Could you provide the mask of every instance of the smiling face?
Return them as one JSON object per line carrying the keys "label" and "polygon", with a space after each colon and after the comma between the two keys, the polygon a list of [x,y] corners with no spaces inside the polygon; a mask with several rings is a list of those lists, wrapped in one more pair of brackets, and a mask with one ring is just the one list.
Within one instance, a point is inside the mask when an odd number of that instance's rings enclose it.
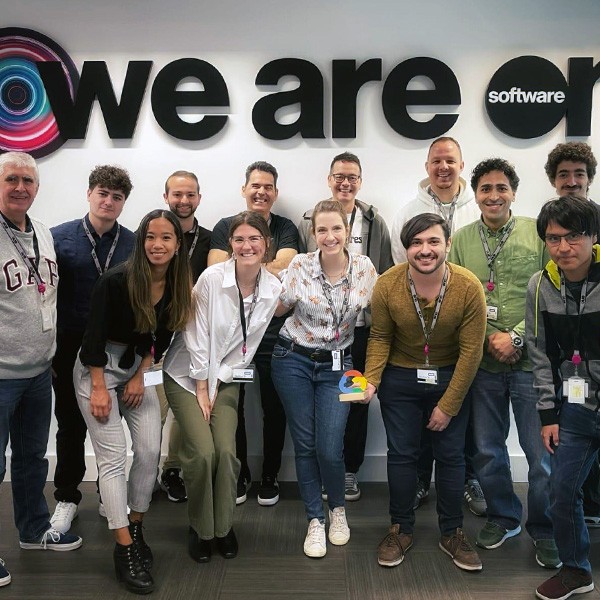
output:
{"label": "smiling face", "polygon": [[191,217],[195,212],[199,205],[201,196],[197,182],[191,178],[180,176],[172,176],[167,182],[168,192],[163,195],[165,201],[169,208],[178,218],[183,219]]}
{"label": "smiling face", "polygon": [[229,241],[238,267],[250,267],[260,265],[264,258],[267,250],[267,243],[260,231],[247,223],[243,223],[235,229],[232,236]]}
{"label": "smiling face", "polygon": [[583,162],[575,162],[568,160],[560,162],[557,167],[554,185],[558,196],[576,195],[587,198],[589,187],[591,183],[588,177],[586,164]]}
{"label": "smiling face", "polygon": [[442,141],[435,144],[431,147],[425,167],[430,180],[431,188],[438,196],[445,191],[450,191],[454,194],[458,193],[459,185],[459,178],[464,166],[462,159],[460,150],[454,142],[448,141]]}
{"label": "smiling face", "polygon": [[418,234],[413,237],[407,249],[407,259],[409,266],[417,272],[423,274],[432,274],[444,264],[448,252],[450,248],[450,240],[446,241],[443,229],[440,225],[435,225]]}
{"label": "smiling face", "polygon": [[90,205],[90,217],[94,220],[105,222],[115,222],[120,215],[124,207],[126,197],[123,191],[111,189],[99,185],[90,190],[88,188],[87,195],[88,201]]}
{"label": "smiling face", "polygon": [[494,170],[481,176],[477,184],[476,197],[476,201],[482,213],[484,223],[491,229],[495,231],[502,227],[510,219],[510,208],[515,199],[515,194],[511,188],[510,183],[506,175],[501,171]]}
{"label": "smiling face", "polygon": [[357,163],[346,161],[337,161],[333,164],[331,172],[328,177],[328,185],[331,190],[333,199],[340,202],[347,212],[351,212],[357,194],[361,187],[362,180],[361,177],[361,169]]}
{"label": "smiling face", "polygon": [[173,258],[180,245],[173,224],[167,219],[163,217],[159,217],[149,222],[144,243],[144,247],[147,259],[152,267],[162,267],[167,266]]}
{"label": "smiling face", "polygon": [[35,171],[32,167],[21,167],[11,164],[6,164],[0,177],[0,210],[10,221],[19,226],[25,224],[26,214],[33,202],[39,189],[39,185]]}
{"label": "smiling face", "polygon": [[313,234],[315,236],[317,247],[324,256],[332,256],[337,255],[343,252],[349,232],[342,219],[341,215],[336,212],[319,212],[315,218],[315,224]]}
{"label": "smiling face", "polygon": [[254,211],[260,214],[267,220],[269,219],[272,206],[277,198],[278,194],[277,188],[275,187],[274,176],[270,173],[264,171],[254,170],[250,173],[248,181],[242,188],[242,195],[246,201],[248,210]]}

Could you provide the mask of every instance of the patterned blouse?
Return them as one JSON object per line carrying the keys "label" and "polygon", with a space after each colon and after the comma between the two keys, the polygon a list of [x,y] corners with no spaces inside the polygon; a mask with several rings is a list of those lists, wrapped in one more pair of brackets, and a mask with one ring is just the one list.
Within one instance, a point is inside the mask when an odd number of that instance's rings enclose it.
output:
{"label": "patterned blouse", "polygon": [[344,349],[352,344],[357,317],[361,311],[370,305],[372,292],[377,278],[377,273],[370,259],[366,256],[349,253],[349,263],[345,274],[339,281],[332,285],[326,279],[319,260],[320,250],[315,252],[295,255],[283,277],[283,288],[280,299],[283,304],[295,310],[286,320],[280,332],[281,336],[301,346],[329,350]]}

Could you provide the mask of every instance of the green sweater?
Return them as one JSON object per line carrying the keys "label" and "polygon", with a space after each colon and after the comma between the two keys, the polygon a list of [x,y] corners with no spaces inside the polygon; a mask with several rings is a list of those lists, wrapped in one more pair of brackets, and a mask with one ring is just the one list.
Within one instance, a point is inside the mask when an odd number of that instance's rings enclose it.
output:
{"label": "green sweater", "polygon": [[[466,269],[449,263],[450,276],[446,293],[435,328],[430,338],[429,363],[438,367],[456,365],[450,384],[437,405],[448,415],[455,416],[459,411],[481,361],[486,322],[486,309],[482,286],[476,277]],[[380,276],[375,286],[371,303],[372,323],[368,345],[365,378],[378,388],[385,365],[415,369],[424,363],[424,338],[421,325],[414,306],[408,282],[408,263],[401,263]],[[421,298],[420,304],[427,328],[431,322],[437,298],[428,304]]]}

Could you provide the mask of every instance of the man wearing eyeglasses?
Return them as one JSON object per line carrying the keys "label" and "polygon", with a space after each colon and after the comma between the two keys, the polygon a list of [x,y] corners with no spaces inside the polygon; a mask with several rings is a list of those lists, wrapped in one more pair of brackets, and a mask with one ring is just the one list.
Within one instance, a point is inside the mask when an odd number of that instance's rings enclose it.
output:
{"label": "man wearing eyeglasses", "polygon": [[[380,275],[393,265],[390,236],[387,225],[375,207],[357,199],[357,195],[362,183],[362,169],[359,157],[349,152],[344,152],[334,157],[331,163],[327,181],[332,194],[331,198],[340,202],[347,214],[350,230],[348,249],[352,252],[368,256]],[[345,501],[358,501],[361,493],[358,483],[357,474],[364,460],[367,434],[369,404],[352,403],[346,427],[344,440],[345,478]],[[370,314],[363,312],[358,318],[351,350],[354,368],[362,372],[365,368],[367,343],[370,329]],[[316,242],[311,233],[312,208],[304,214],[299,226],[299,242],[300,252],[311,252],[316,250]]]}
{"label": "man wearing eyeglasses", "polygon": [[528,287],[526,321],[527,346],[533,366],[534,386],[537,393],[537,409],[542,424],[541,434],[544,445],[551,456],[550,490],[552,499],[551,512],[555,539],[563,566],[560,572],[537,587],[536,596],[545,600],[569,598],[572,594],[590,592],[594,587],[589,559],[590,542],[583,511],[581,488],[597,456],[600,445],[600,435],[598,410],[600,406],[600,345],[598,341],[600,325],[600,246],[596,246],[599,221],[598,213],[590,202],[578,196],[562,196],[543,205],[537,220],[537,233],[545,243],[551,259],[544,269],[532,276]]}
{"label": "man wearing eyeglasses", "polygon": [[[273,318],[254,357],[260,380],[260,395],[263,412],[263,462],[261,484],[258,493],[258,503],[262,506],[274,506],[279,501],[279,486],[277,480],[285,439],[286,419],[283,407],[271,380],[271,355],[280,330],[287,315]],[[274,255],[265,267],[275,275],[287,267],[298,250],[298,230],[291,220],[270,212],[278,196],[277,182],[278,174],[274,166],[264,161],[256,161],[246,168],[245,183],[242,187],[242,196],[245,200],[247,209],[261,214],[267,222],[272,235],[272,247]],[[237,458],[241,461],[241,469],[238,481],[236,504],[245,503],[252,480],[247,458],[247,443],[244,414],[244,384],[241,384],[238,408],[238,427],[236,433]],[[233,215],[219,221],[213,229],[207,266],[228,260],[229,228]]]}
{"label": "man wearing eyeglasses", "polygon": [[[428,177],[419,183],[416,198],[401,208],[395,217],[392,229],[392,255],[396,265],[406,261],[406,250],[401,240],[401,231],[406,222],[419,214],[432,213],[442,216],[447,222],[450,228],[451,236],[460,228],[479,219],[480,215],[471,188],[461,176],[464,166],[461,148],[457,140],[448,136],[435,139],[430,145],[425,166]],[[471,429],[469,424],[465,449],[466,468],[464,492],[464,498],[470,511],[477,516],[485,516],[487,507],[483,493],[474,473],[471,458],[473,451]],[[428,498],[433,469],[433,457],[429,433],[424,424],[421,439],[421,454],[418,467],[418,483],[414,506],[415,510]]]}
{"label": "man wearing eyeglasses", "polygon": [[528,463],[527,531],[534,542],[536,562],[543,567],[557,569],[560,565],[549,512],[549,465],[541,439],[537,436],[538,418],[535,408],[536,397],[533,382],[532,368],[524,343],[526,287],[532,275],[544,267],[548,259],[543,242],[538,238],[535,220],[528,217],[514,216],[511,209],[520,180],[513,166],[503,159],[493,158],[482,161],[472,170],[471,185],[482,216],[479,220],[462,228],[455,234],[448,260],[467,268],[479,278],[486,297],[487,323],[483,357],[470,389],[473,399],[471,411],[474,446],[473,465],[487,502],[487,521],[476,538],[477,545],[488,550],[499,548],[507,539],[520,534],[523,507],[513,488],[512,477],[506,442],[510,426],[510,405],[514,415],[520,444]]}

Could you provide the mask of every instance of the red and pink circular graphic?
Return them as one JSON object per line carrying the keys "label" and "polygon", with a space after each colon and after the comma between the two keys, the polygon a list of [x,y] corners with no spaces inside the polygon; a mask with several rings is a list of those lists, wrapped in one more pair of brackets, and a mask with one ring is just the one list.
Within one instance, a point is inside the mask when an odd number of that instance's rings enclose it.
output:
{"label": "red and pink circular graphic", "polygon": [[0,152],[11,151],[20,151],[27,152],[38,158],[48,155],[60,147],[65,141],[61,136],[35,62],[61,61],[72,99],[79,81],[79,75],[72,60],[58,44],[43,34],[29,29],[11,27],[0,29]]}

